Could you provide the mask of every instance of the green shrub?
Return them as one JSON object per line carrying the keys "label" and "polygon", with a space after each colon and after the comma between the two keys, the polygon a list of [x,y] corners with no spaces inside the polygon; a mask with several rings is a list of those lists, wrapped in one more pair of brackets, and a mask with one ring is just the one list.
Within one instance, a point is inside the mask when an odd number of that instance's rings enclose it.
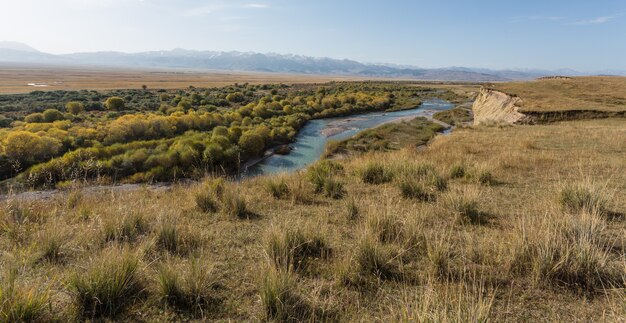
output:
{"label": "green shrub", "polygon": [[119,313],[136,298],[138,297],[143,288],[139,275],[138,267],[139,263],[138,259],[130,253],[113,252],[93,263],[87,270],[74,273],[69,280],[68,284],[81,315],[87,318],[103,316],[113,316]]}

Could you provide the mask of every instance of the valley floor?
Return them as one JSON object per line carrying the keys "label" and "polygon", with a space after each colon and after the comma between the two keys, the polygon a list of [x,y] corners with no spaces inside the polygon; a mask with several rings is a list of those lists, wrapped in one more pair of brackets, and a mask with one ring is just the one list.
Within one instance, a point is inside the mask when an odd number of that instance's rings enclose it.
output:
{"label": "valley floor", "polygon": [[45,321],[102,317],[138,321],[200,320],[355,321],[622,321],[626,319],[626,123],[621,118],[523,126],[456,128],[449,136],[439,136],[425,150],[405,149],[321,164],[300,174],[256,178],[234,184],[210,179],[193,186],[175,186],[167,190],[108,191],[93,193],[71,190],[47,200],[8,200],[0,203],[0,264],[1,272],[0,321],[31,317]]}

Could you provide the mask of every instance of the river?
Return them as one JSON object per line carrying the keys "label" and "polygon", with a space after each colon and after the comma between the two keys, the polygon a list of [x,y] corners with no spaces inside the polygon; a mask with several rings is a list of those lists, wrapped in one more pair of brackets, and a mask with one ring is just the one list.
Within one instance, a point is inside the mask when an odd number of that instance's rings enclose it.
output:
{"label": "river", "polygon": [[248,177],[265,174],[270,174],[282,172],[293,172],[299,170],[316,161],[322,156],[327,142],[346,139],[363,130],[375,127],[382,124],[412,117],[425,116],[431,116],[438,111],[452,109],[454,105],[446,101],[438,99],[431,99],[424,101],[418,108],[392,112],[377,112],[333,118],[310,120],[300,131],[292,145],[293,149],[288,155],[273,155],[247,169],[242,177]]}
{"label": "river", "polygon": [[[327,142],[331,140],[342,140],[350,137],[363,130],[375,127],[385,123],[421,116],[430,117],[438,111],[452,109],[454,105],[446,101],[438,99],[429,99],[417,108],[393,112],[379,112],[324,119],[311,120],[302,128],[296,138],[295,142],[291,145],[294,149],[287,155],[273,155],[252,166],[245,173],[238,175],[239,179],[260,175],[284,172],[295,172],[318,160],[322,156]],[[60,190],[49,190],[47,191],[40,191],[24,192],[13,195],[7,195],[0,193],[0,201],[10,198],[35,199],[49,199]],[[101,192],[108,189],[123,190],[134,190],[143,186],[139,184],[122,184],[124,185],[93,186],[83,189],[94,192]],[[161,183],[148,186],[156,190],[168,190],[170,183]]]}

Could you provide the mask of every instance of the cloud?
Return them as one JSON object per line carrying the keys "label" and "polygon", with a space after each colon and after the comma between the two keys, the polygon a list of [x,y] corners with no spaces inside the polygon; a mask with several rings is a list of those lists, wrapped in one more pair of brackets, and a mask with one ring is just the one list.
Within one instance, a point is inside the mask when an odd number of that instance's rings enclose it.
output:
{"label": "cloud", "polygon": [[529,21],[552,21],[552,22],[564,20],[566,18],[559,16],[549,16],[537,15],[533,15],[531,16],[520,16],[511,18],[511,22],[517,23]]}
{"label": "cloud", "polygon": [[199,16],[203,16],[217,13],[218,12],[227,12],[231,14],[236,11],[243,9],[262,9],[269,8],[269,4],[258,3],[236,4],[223,2],[221,1],[217,1],[212,3],[201,6],[188,9],[182,12],[182,15],[190,17]]}
{"label": "cloud", "polygon": [[242,7],[247,8],[262,9],[269,8],[269,5],[265,4],[257,3],[248,3],[250,4],[246,4]]}
{"label": "cloud", "polygon": [[613,20],[618,17],[615,15],[613,16],[603,16],[591,19],[586,19],[573,22],[572,25],[577,25],[581,26],[588,25],[595,25],[604,24],[609,22]]}

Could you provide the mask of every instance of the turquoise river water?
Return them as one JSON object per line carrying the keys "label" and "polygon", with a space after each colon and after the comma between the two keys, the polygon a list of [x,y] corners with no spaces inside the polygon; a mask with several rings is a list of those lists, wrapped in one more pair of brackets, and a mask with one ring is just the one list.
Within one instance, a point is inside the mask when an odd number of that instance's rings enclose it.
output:
{"label": "turquoise river water", "polygon": [[375,127],[382,124],[409,117],[430,116],[436,112],[453,108],[454,105],[446,101],[438,99],[431,99],[423,102],[420,106],[413,109],[391,112],[378,112],[334,118],[310,120],[300,131],[291,147],[294,147],[288,155],[273,155],[250,167],[241,176],[245,177],[283,172],[293,172],[303,168],[316,161],[322,156],[327,142],[346,139],[363,130]]}

